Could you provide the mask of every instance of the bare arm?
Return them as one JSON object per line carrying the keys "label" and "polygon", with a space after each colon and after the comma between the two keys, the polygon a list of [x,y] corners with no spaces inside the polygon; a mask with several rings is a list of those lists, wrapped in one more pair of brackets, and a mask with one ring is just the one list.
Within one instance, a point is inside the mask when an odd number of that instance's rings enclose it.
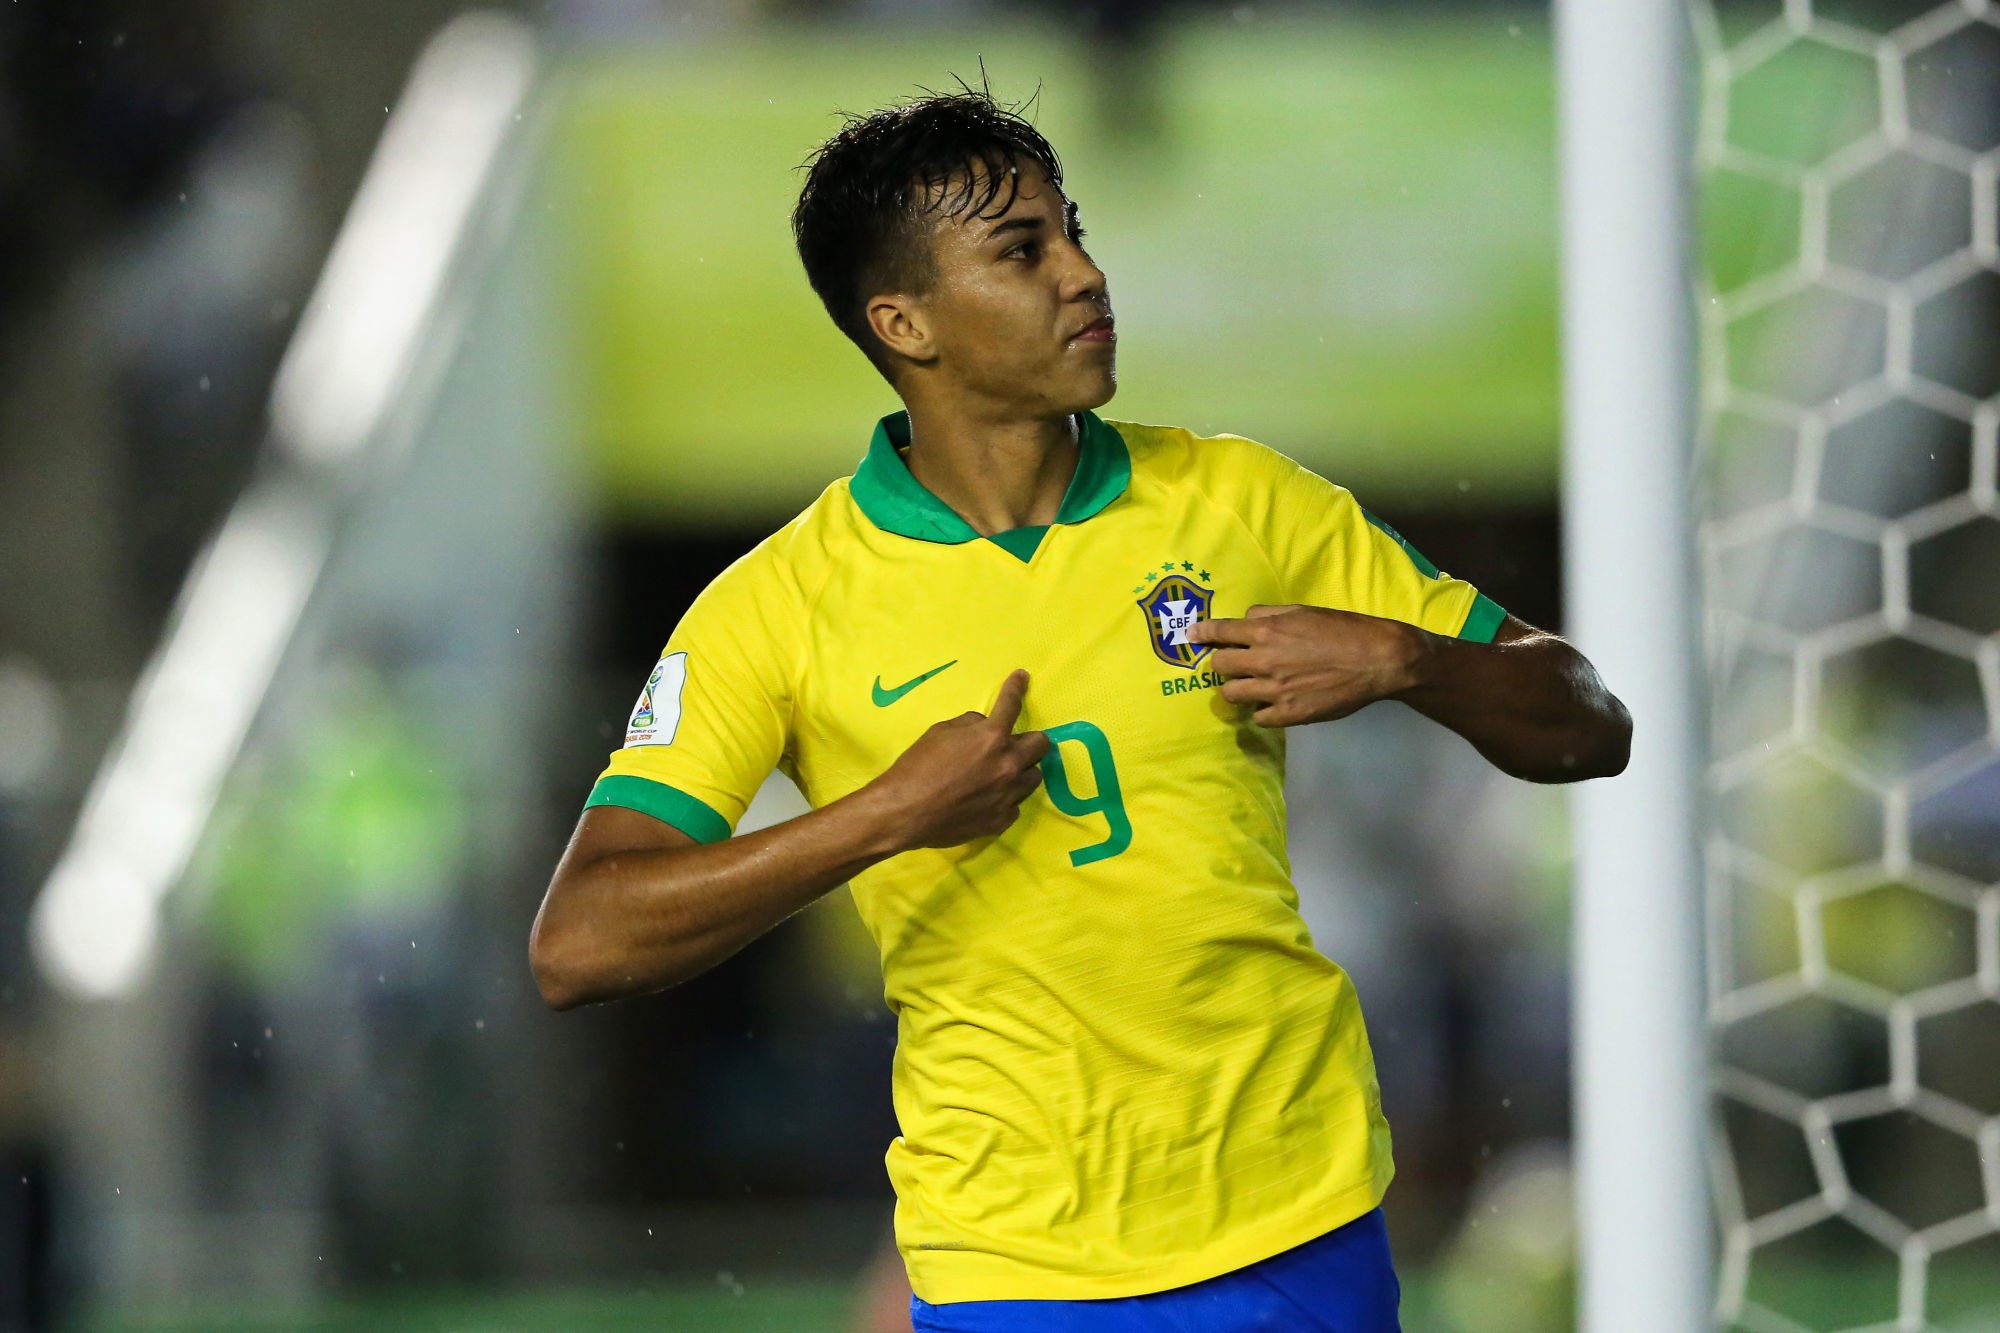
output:
{"label": "bare arm", "polygon": [[586,810],[552,878],[531,934],[530,963],[544,999],[558,1009],[661,990],[704,971],[855,874],[902,851],[925,846],[949,847],[1001,833],[1018,818],[1020,804],[1040,783],[1039,761],[1050,744],[1042,732],[1013,733],[1027,686],[1027,672],[1009,675],[990,714],[969,713],[933,725],[879,778],[846,797],[771,828],[705,845],[652,816],[614,806]]}
{"label": "bare arm", "polygon": [[1402,622],[1328,608],[1255,606],[1242,619],[1204,621],[1190,629],[1190,641],[1213,645],[1212,665],[1227,681],[1221,692],[1228,701],[1258,705],[1252,719],[1266,726],[1288,726],[1339,718],[1380,699],[1398,699],[1465,737],[1488,760],[1512,776],[1539,782],[1568,782],[1622,772],[1629,754],[1631,720],[1623,704],[1605,688],[1591,664],[1567,642],[1509,616],[1491,645],[1433,634]]}

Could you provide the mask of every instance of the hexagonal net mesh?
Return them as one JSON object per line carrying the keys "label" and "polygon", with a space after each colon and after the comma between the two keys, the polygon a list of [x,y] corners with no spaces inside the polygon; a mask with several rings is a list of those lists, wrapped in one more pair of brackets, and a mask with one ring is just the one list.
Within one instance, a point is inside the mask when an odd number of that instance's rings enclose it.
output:
{"label": "hexagonal net mesh", "polygon": [[1713,736],[1706,846],[1714,1065],[1714,1182],[1723,1228],[1718,1323],[1740,1329],[2000,1329],[2000,512],[1995,500],[2000,377],[2000,11],[1985,1],[1694,0],[1702,75],[1702,420],[1699,521]]}

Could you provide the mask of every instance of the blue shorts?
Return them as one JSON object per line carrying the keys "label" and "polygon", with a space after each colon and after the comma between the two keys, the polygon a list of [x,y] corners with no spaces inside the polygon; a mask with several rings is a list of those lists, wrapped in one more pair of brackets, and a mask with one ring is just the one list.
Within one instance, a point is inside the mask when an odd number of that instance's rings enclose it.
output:
{"label": "blue shorts", "polygon": [[911,1310],[914,1333],[1252,1333],[1399,1333],[1400,1286],[1393,1269],[1385,1221],[1379,1208],[1316,1239],[1246,1267],[1191,1285],[1138,1296],[1089,1300],[988,1300],[933,1305],[913,1296]]}

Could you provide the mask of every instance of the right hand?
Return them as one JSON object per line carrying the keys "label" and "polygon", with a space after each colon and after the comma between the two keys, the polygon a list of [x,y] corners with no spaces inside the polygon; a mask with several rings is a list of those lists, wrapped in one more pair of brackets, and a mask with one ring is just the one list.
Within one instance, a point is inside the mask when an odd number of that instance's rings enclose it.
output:
{"label": "right hand", "polygon": [[953,847],[1004,832],[1019,816],[1019,804],[1041,784],[1040,760],[1049,750],[1050,740],[1041,730],[1014,734],[1030,677],[1024,669],[1008,674],[989,713],[971,712],[933,724],[870,786],[899,814],[899,842],[905,847]]}

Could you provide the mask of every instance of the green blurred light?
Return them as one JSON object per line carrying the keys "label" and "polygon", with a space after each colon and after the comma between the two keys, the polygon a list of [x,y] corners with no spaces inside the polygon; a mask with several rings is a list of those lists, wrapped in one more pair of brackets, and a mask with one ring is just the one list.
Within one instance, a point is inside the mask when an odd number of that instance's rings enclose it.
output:
{"label": "green blurred light", "polygon": [[1552,87],[1547,30],[1481,16],[1403,27],[1303,16],[1293,20],[1184,25],[1162,47],[1164,143],[1134,146],[1098,122],[1087,50],[1048,31],[776,30],[632,52],[579,54],[569,66],[552,183],[567,227],[582,354],[584,420],[605,506],[624,522],[701,524],[783,516],[854,466],[876,416],[897,406],[887,387],[833,328],[807,287],[788,235],[799,161],[838,125],[835,109],[864,111],[985,66],[1001,98],[1042,90],[1036,121],[1058,147],[1121,317],[1120,391],[1107,416],[1252,435],[1370,496],[1490,503],[1548,500],[1555,488],[1558,421]]}

